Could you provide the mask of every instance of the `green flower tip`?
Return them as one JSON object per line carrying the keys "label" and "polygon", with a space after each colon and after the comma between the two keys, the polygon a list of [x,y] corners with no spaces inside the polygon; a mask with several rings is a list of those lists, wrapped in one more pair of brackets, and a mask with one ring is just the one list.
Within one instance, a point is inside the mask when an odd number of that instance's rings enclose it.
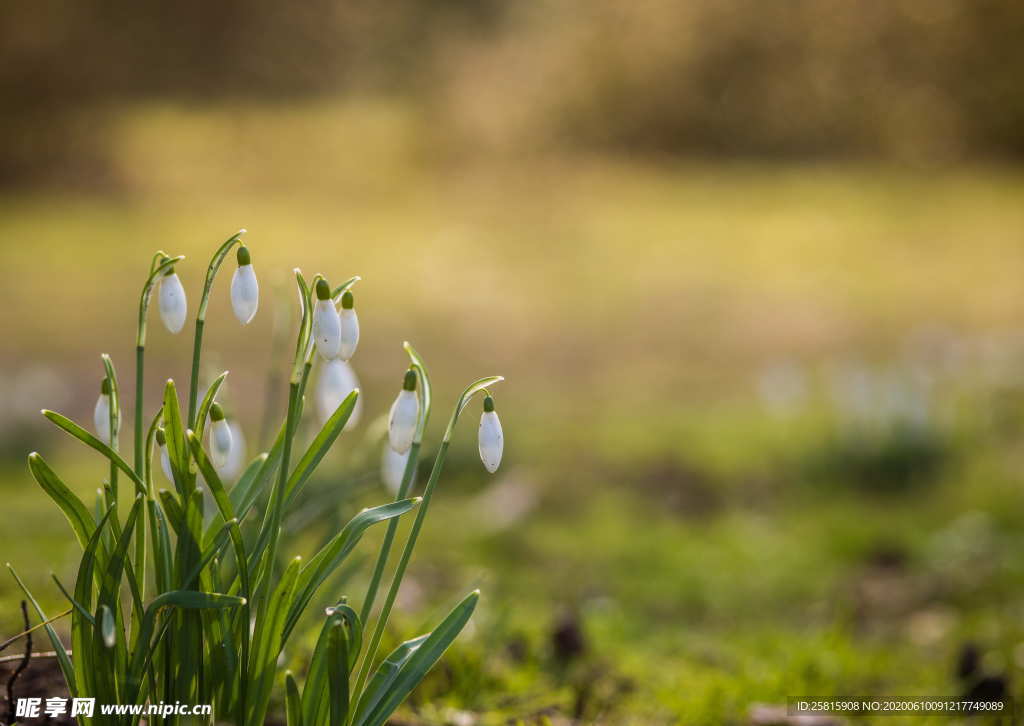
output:
{"label": "green flower tip", "polygon": [[111,385],[109,378],[103,378],[101,382],[101,394],[110,396],[112,390]]}
{"label": "green flower tip", "polygon": [[215,402],[211,407],[210,412],[210,416],[212,421],[220,421],[224,419],[225,415],[223,409],[220,404]]}
{"label": "green flower tip", "polygon": [[341,304],[343,309],[353,309],[354,305],[354,297],[351,291],[345,291],[342,297]]}
{"label": "green flower tip", "polygon": [[417,377],[415,371],[411,368],[404,374],[403,389],[407,391],[414,391],[416,388]]}
{"label": "green flower tip", "polygon": [[163,428],[158,428],[155,433],[155,437],[158,445],[162,446],[166,446],[166,437],[165,432]]}
{"label": "green flower tip", "polygon": [[487,395],[484,399],[483,404],[483,408],[484,412],[493,412],[495,409],[493,396]]}
{"label": "green flower tip", "polygon": [[237,262],[239,266],[250,265],[251,263],[251,255],[249,250],[246,246],[242,245],[237,248],[236,256]]}
{"label": "green flower tip", "polygon": [[324,301],[331,299],[331,292],[329,283],[325,279],[321,278],[316,282],[316,293],[318,300]]}

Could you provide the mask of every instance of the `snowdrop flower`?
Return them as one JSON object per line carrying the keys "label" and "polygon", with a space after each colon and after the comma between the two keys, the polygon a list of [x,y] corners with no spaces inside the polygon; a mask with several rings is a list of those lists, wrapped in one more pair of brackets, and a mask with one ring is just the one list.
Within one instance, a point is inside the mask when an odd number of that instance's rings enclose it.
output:
{"label": "snowdrop flower", "polygon": [[[315,395],[318,414],[322,425],[335,413],[337,408],[350,393],[359,387],[359,382],[353,369],[348,363],[338,358],[326,362],[321,371],[318,381]],[[344,428],[345,432],[356,426],[361,415],[363,404],[362,396],[360,396]]]}
{"label": "snowdrop flower", "polygon": [[251,255],[247,247],[243,245],[238,248],[236,256],[238,265],[232,277],[230,293],[232,306],[237,319],[244,325],[249,323],[257,312],[259,301],[259,291],[258,282],[251,261]]}
{"label": "snowdrop flower", "polygon": [[497,414],[494,409],[494,399],[488,394],[484,400],[478,435],[478,446],[481,459],[487,471],[492,474],[499,468],[503,451],[503,434],[501,424]]}
{"label": "snowdrop flower", "polygon": [[392,449],[399,454],[405,454],[411,447],[417,424],[419,411],[419,401],[415,392],[416,384],[416,373],[410,368],[405,374],[402,390],[396,398],[390,410],[389,421],[389,442]]}
{"label": "snowdrop flower", "polygon": [[158,446],[161,468],[164,474],[169,481],[173,483],[174,481],[168,453],[166,445],[166,435],[163,428],[157,428],[155,437]]}
{"label": "snowdrop flower", "polygon": [[187,300],[183,286],[175,271],[171,267],[165,274],[160,283],[159,298],[159,310],[161,318],[165,326],[172,333],[177,333],[183,328],[187,314]]}
{"label": "snowdrop flower", "polygon": [[316,284],[316,301],[313,313],[313,334],[319,354],[328,361],[338,356],[341,345],[341,327],[340,318],[332,300],[329,283],[323,279],[319,279]]}
{"label": "snowdrop flower", "polygon": [[240,425],[237,420],[232,420],[228,423],[231,434],[231,447],[226,463],[217,470],[222,480],[229,481],[235,479],[242,471],[245,463],[246,445],[244,434]]}
{"label": "snowdrop flower", "polygon": [[397,495],[400,489],[405,470],[410,454],[410,449],[403,453],[399,453],[393,450],[389,444],[385,444],[381,464],[381,478],[386,487],[393,495]]}
{"label": "snowdrop flower", "polygon": [[230,456],[232,447],[232,435],[230,427],[225,417],[222,407],[217,402],[211,406],[210,415],[210,458],[214,468],[221,469],[226,465]]}
{"label": "snowdrop flower", "polygon": [[359,324],[357,315],[354,309],[354,298],[351,291],[347,291],[342,295],[340,317],[341,331],[339,357],[346,361],[350,360],[354,354],[359,340]]}
{"label": "snowdrop flower", "polygon": [[111,406],[111,388],[109,379],[104,378],[101,383],[101,392],[97,400],[94,410],[94,426],[99,438],[106,444],[110,445],[111,437],[111,424],[110,420]]}

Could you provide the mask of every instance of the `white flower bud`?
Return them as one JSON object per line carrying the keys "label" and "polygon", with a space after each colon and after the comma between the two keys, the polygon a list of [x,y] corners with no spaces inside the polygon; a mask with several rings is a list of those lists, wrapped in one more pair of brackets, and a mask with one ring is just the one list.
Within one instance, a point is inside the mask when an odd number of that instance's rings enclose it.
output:
{"label": "white flower bud", "polygon": [[341,346],[341,325],[339,315],[330,296],[329,284],[322,279],[317,281],[316,290],[317,299],[313,312],[312,331],[318,351],[323,358],[330,360],[337,357]]}
{"label": "white flower bud", "polygon": [[419,402],[415,391],[416,381],[416,373],[411,369],[406,372],[402,390],[396,398],[390,410],[389,421],[389,442],[391,447],[395,452],[404,454],[408,451],[412,444],[417,424],[419,412]]}
{"label": "white flower bud", "polygon": [[478,446],[481,459],[488,473],[494,473],[499,467],[503,452],[503,434],[501,424],[497,414],[494,409],[493,397],[487,396],[484,400],[484,411],[481,416],[478,435]]}
{"label": "white flower bud", "polygon": [[[352,367],[346,361],[336,358],[326,362],[321,370],[316,389],[316,402],[319,419],[323,425],[334,414],[338,407],[351,392],[359,387],[359,381]],[[364,405],[361,394],[344,428],[346,432],[357,425]]]}
{"label": "white flower bud", "polygon": [[172,470],[170,465],[169,456],[166,445],[166,437],[163,429],[157,429],[156,435],[156,439],[159,455],[161,468],[166,478],[172,483],[174,482]]}
{"label": "white flower bud", "polygon": [[211,408],[210,415],[210,459],[215,469],[222,469],[228,462],[231,452],[233,439],[230,427],[219,404],[215,403]]}
{"label": "white flower bud", "polygon": [[246,445],[244,434],[237,420],[233,420],[228,423],[231,435],[231,447],[226,463],[217,470],[223,481],[233,481],[242,471],[245,463]]}
{"label": "white flower bud", "polygon": [[347,290],[342,297],[340,316],[340,324],[341,328],[339,357],[346,361],[351,359],[355,352],[359,341],[359,326],[358,317],[354,308],[353,294]]}
{"label": "white flower bud", "polygon": [[94,426],[98,436],[104,443],[109,445],[111,441],[111,436],[110,415],[111,411],[110,384],[108,379],[104,378],[101,384],[101,393],[98,398],[94,408]]}
{"label": "white flower bud", "polygon": [[393,450],[389,443],[384,444],[381,465],[381,479],[392,495],[397,495],[400,489],[405,470],[410,454],[410,449],[403,453],[399,453]]}
{"label": "white flower bud", "polygon": [[237,252],[238,265],[232,277],[230,293],[233,310],[238,320],[244,325],[249,323],[257,312],[259,301],[259,285],[251,261],[251,256],[247,247],[241,245]]}
{"label": "white flower bud", "polygon": [[187,314],[187,301],[183,285],[175,272],[171,271],[161,279],[159,293],[159,310],[161,318],[165,326],[172,333],[178,333],[183,328]]}

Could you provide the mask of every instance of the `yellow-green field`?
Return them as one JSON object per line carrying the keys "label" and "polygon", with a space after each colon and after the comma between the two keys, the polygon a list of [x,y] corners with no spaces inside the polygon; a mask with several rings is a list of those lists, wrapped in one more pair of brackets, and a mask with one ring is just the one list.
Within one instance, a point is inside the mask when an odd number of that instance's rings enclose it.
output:
{"label": "yellow-green field", "polygon": [[[264,293],[260,315],[243,330],[230,314],[224,274],[208,314],[206,374],[230,370],[225,401],[244,422],[253,455],[267,405],[268,370],[277,365],[273,332],[294,324],[293,266],[337,280],[362,274],[356,293],[363,334],[356,360],[367,406],[362,424],[332,452],[285,554],[308,553],[339,518],[387,496],[375,479],[379,422],[401,380],[406,338],[425,356],[437,385],[437,429],[464,382],[497,372],[509,379],[495,392],[506,429],[506,462],[492,479],[475,460],[475,421],[465,421],[403,593],[399,637],[432,620],[459,593],[480,586],[484,599],[472,626],[405,710],[406,723],[523,723],[682,724],[746,723],[754,703],[785,704],[789,697],[949,697],[963,693],[953,668],[965,642],[981,645],[985,673],[1004,675],[1019,698],[1024,670],[1024,486],[1024,345],[1019,338],[1024,274],[1024,173],[1000,168],[908,169],[862,165],[657,164],[651,161],[567,156],[451,161],[403,109],[381,103],[292,109],[142,107],[126,113],[110,140],[118,185],[63,193],[23,192],[0,197],[0,328],[3,332],[0,486],[4,531],[0,560],[12,563],[49,611],[64,607],[49,574],[71,579],[77,547],[64,520],[26,473],[24,456],[40,449],[80,494],[94,491],[105,474],[104,464],[43,425],[37,409],[49,406],[88,422],[101,373],[99,353],[112,353],[122,381],[131,381],[137,297],[154,250],[188,255],[179,270],[194,305],[209,252],[239,227],[245,227]],[[152,402],[165,378],[187,379],[191,328],[172,338],[152,317],[146,391]],[[579,657],[559,660],[550,632],[566,620],[581,627],[587,646]],[[0,580],[0,637],[19,629],[18,594],[6,572]],[[369,562],[331,593],[361,595]],[[946,718],[892,717],[880,723],[946,723]],[[271,389],[272,415],[284,405]]]}

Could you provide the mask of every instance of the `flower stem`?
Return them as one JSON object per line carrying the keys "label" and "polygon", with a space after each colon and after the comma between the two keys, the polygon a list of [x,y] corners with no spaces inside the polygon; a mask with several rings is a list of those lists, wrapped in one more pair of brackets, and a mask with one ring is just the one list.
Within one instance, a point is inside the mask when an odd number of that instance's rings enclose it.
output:
{"label": "flower stem", "polygon": [[450,442],[446,439],[441,445],[437,455],[413,524],[374,630],[372,637],[361,666],[355,688],[351,693],[360,694],[371,666],[375,658],[381,639],[403,579],[429,506],[436,483],[443,468]]}
{"label": "flower stem", "polygon": [[134,409],[134,470],[140,477],[143,473],[143,409],[144,367],[145,348],[144,344],[138,344],[136,349],[135,393]]}
{"label": "flower stem", "polygon": [[188,416],[187,418],[189,427],[194,429],[196,425],[195,419],[198,394],[198,383],[203,334],[205,322],[203,317],[197,317],[195,327],[195,331],[189,390]]}
{"label": "flower stem", "polygon": [[[395,517],[389,523],[360,614],[360,621],[366,624],[372,610],[384,569],[386,565],[397,529],[398,521]],[[399,490],[395,499],[397,501],[406,498],[417,466],[420,447],[420,442],[414,442],[411,446],[410,451]]]}

